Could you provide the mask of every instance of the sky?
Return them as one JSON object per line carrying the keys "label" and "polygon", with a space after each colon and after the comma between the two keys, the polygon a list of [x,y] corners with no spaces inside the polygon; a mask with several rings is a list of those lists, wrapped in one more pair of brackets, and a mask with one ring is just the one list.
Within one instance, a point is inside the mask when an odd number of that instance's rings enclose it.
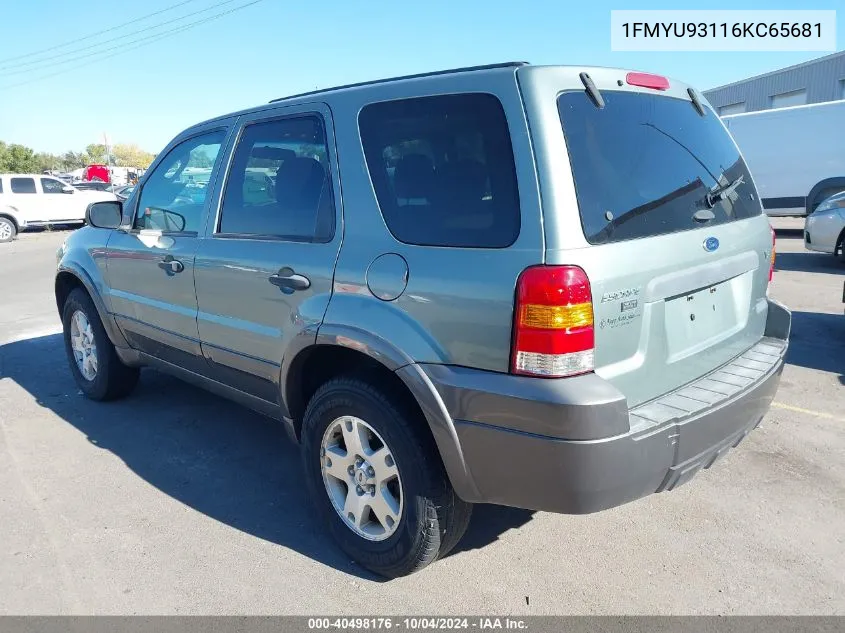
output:
{"label": "sky", "polygon": [[[29,0],[4,3],[0,25],[0,140],[56,153],[102,141],[105,132],[111,143],[135,143],[155,153],[182,129],[205,119],[295,93],[373,79],[457,67],[518,60],[539,64],[616,66],[665,74],[692,84],[703,90],[829,54],[817,52],[789,53],[638,53],[610,51],[610,9],[840,9],[837,18],[837,49],[845,46],[845,4],[840,0],[815,0],[810,7],[796,0],[687,2],[644,0],[629,2],[546,0],[323,0],[316,2],[265,0],[168,37],[154,38],[158,34],[254,1],[234,0],[180,21],[175,19],[217,5],[224,0],[147,0],[143,3],[106,0],[81,4],[64,0]],[[179,7],[91,39],[82,37],[181,3]],[[148,28],[174,19],[171,25]],[[67,46],[39,52],[71,41]]]}

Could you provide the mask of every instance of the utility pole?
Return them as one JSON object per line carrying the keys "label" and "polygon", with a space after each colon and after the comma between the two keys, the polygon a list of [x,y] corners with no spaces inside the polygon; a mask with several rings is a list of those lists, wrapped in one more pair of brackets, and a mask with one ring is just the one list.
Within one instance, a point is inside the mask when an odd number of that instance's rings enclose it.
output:
{"label": "utility pole", "polygon": [[111,153],[108,136],[105,131],[103,134],[106,156],[106,166],[108,171],[109,177],[110,188],[114,191],[114,177],[112,167],[112,160]]}

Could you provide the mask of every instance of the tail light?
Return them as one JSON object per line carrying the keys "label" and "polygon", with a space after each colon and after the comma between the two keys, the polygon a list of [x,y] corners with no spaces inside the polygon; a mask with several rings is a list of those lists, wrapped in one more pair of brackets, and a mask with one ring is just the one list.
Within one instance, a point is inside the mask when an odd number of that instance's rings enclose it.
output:
{"label": "tail light", "polygon": [[770,226],[772,241],[772,246],[770,258],[769,278],[769,282],[773,281],[773,276],[775,264],[776,250],[776,234],[774,229]]}
{"label": "tail light", "polygon": [[550,377],[562,377],[591,372],[594,368],[594,337],[593,310],[590,283],[585,272],[577,266],[534,266],[522,271],[517,286],[511,371],[516,374]]}

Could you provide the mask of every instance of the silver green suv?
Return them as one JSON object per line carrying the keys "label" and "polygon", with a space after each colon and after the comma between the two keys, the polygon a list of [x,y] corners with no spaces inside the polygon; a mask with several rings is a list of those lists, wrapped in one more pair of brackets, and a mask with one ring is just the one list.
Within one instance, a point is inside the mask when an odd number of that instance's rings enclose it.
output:
{"label": "silver green suv", "polygon": [[564,513],[591,513],[676,487],[712,464],[760,423],[777,389],[790,327],[790,312],[766,296],[774,259],[774,238],[745,163],[716,114],[695,90],[662,76],[604,68],[542,67],[511,63],[370,82],[300,95],[203,122],[181,133],[162,151],[127,201],[94,203],[88,209],[88,226],[72,234],[60,250],[55,289],[72,374],[87,397],[103,400],[129,395],[143,365],[169,372],[279,420],[302,449],[304,476],[324,524],[351,558],[381,575],[395,577],[420,569],[454,547],[467,527],[473,503],[491,503]]}

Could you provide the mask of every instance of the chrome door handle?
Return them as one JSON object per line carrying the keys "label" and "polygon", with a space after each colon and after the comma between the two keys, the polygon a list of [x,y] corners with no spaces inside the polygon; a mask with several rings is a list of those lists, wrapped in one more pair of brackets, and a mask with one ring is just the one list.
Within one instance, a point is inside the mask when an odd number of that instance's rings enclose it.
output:
{"label": "chrome door handle", "polygon": [[157,265],[164,270],[169,273],[173,274],[182,272],[184,269],[184,265],[180,261],[175,259],[171,256],[166,256],[163,260],[159,261]]}
{"label": "chrome door handle", "polygon": [[310,281],[307,277],[295,273],[292,268],[286,267],[281,269],[278,273],[271,275],[268,279],[270,283],[282,289],[297,290],[304,290],[310,287]]}

